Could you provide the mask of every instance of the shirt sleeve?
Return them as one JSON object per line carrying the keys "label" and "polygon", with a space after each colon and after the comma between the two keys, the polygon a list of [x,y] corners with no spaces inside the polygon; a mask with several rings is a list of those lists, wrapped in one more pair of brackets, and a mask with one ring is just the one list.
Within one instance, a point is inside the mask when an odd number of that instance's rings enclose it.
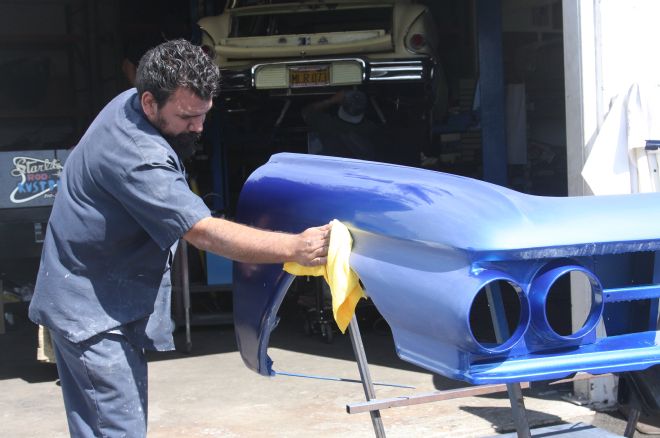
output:
{"label": "shirt sleeve", "polygon": [[123,173],[113,172],[118,180],[111,183],[112,193],[128,212],[163,250],[171,246],[196,223],[201,219],[211,216],[211,212],[200,197],[193,193],[186,180],[184,171],[177,157],[171,153],[169,149],[161,145],[143,147],[137,146],[135,158],[124,157]]}

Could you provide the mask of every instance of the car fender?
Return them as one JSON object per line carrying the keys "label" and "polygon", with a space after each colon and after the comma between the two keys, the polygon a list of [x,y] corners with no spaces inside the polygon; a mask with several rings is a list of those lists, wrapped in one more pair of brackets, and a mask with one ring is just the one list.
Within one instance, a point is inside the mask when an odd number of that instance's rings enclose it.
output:
{"label": "car fender", "polygon": [[[365,291],[392,329],[397,353],[402,359],[445,376],[480,384],[559,378],[578,371],[598,373],[643,369],[660,361],[660,342],[656,330],[598,338],[595,331],[607,301],[657,298],[660,294],[658,285],[609,290],[602,287],[589,258],[598,255],[660,250],[660,228],[650,218],[660,217],[660,193],[604,197],[543,197],[527,195],[478,180],[416,168],[341,158],[278,153],[249,177],[240,196],[237,220],[253,226],[295,233],[337,219],[346,224],[355,240],[350,263],[365,286]],[[234,270],[234,314],[238,344],[245,365],[263,375],[273,374],[272,362],[267,353],[268,341],[277,321],[277,311],[293,279],[280,265],[236,264]],[[558,278],[576,271],[589,278],[593,304],[583,328],[569,335],[556,334],[544,313],[548,292]],[[496,288],[500,283],[511,284],[521,309],[509,336],[498,343],[483,342],[475,335],[471,313],[479,294],[486,288]]]}

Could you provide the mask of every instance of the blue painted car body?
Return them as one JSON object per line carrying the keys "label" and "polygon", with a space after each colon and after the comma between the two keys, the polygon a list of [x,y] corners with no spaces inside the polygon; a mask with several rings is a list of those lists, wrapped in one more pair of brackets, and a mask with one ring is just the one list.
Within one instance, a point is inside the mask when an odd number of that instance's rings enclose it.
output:
{"label": "blue painted car body", "polygon": [[[278,153],[250,176],[240,195],[237,220],[257,227],[295,232],[337,219],[345,223],[355,239],[350,264],[360,278],[370,299],[390,326],[399,357],[433,372],[477,384],[540,380],[564,377],[578,371],[601,373],[643,369],[660,362],[660,338],[654,327],[614,336],[597,336],[596,328],[610,302],[651,300],[649,321],[655,321],[660,287],[654,283],[605,289],[594,270],[594,256],[660,251],[660,194],[564,198],[531,196],[481,181],[438,172],[395,165],[331,157]],[[236,264],[234,268],[234,318],[239,349],[246,366],[263,375],[274,373],[267,351],[270,334],[276,325],[278,309],[294,278],[277,265]],[[591,308],[581,329],[566,335],[556,332],[546,314],[548,293],[557,280],[569,272],[583,273],[591,289]],[[517,320],[511,325],[510,336],[487,343],[475,336],[471,314],[477,295],[504,282],[511,285],[518,302]]]}

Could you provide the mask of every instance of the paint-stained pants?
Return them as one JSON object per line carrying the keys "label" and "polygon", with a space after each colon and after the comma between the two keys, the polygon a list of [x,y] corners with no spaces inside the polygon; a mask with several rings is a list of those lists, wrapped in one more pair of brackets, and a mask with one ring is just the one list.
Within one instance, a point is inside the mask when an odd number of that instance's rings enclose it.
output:
{"label": "paint-stained pants", "polygon": [[52,338],[56,355],[58,371],[67,415],[69,429],[71,437],[145,437],[147,421],[147,363],[144,351],[131,345],[125,337],[118,333],[103,333],[81,343],[73,343],[53,332]]}

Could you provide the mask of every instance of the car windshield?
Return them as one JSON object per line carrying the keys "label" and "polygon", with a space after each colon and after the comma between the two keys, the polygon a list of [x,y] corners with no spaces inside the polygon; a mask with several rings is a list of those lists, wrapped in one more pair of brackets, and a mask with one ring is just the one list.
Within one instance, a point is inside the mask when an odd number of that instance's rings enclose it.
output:
{"label": "car windshield", "polygon": [[[345,32],[384,29],[389,34],[392,24],[392,7],[371,7],[363,9],[306,10],[286,13],[278,13],[258,15],[234,16],[232,20],[231,37],[237,37],[302,34],[330,32]],[[305,14],[303,19],[300,18],[303,13]]]}

